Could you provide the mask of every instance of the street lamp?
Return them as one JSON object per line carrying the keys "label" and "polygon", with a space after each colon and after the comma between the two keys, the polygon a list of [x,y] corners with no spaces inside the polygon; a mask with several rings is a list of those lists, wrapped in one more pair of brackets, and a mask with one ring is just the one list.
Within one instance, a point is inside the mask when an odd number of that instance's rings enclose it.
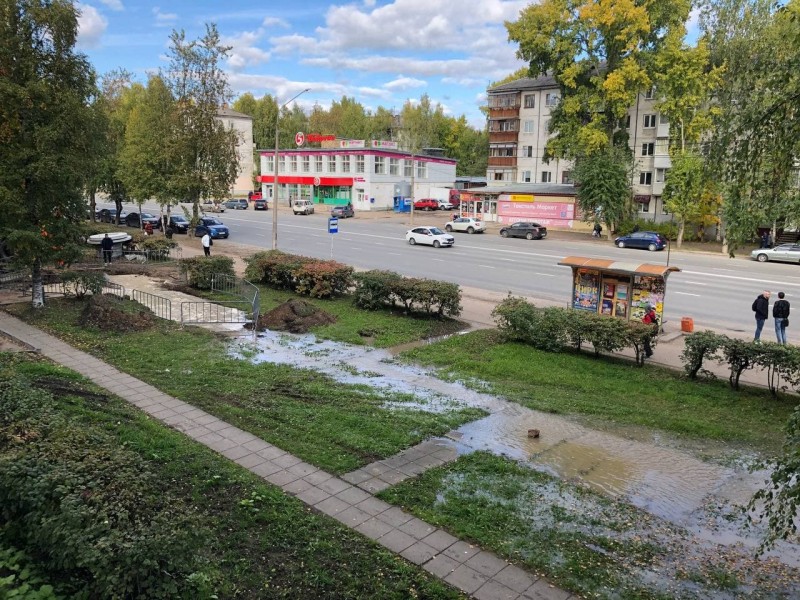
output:
{"label": "street lamp", "polygon": [[[272,233],[272,249],[277,251],[278,229],[278,197],[279,175],[279,121],[281,110],[302,95],[311,89],[307,88],[297,94],[277,109],[275,127],[274,171],[273,198]],[[277,93],[276,95],[276,106],[277,104]]]}

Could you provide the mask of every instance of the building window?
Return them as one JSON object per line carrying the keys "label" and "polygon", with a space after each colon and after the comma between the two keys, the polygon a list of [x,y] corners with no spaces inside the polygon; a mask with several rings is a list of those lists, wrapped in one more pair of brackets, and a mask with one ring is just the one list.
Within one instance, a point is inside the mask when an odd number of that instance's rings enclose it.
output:
{"label": "building window", "polygon": [[639,203],[639,212],[644,213],[649,213],[650,211],[650,203],[649,201],[644,203]]}
{"label": "building window", "polygon": [[327,160],[327,169],[329,173],[335,173],[336,171],[336,156],[334,155],[328,155]]}
{"label": "building window", "polygon": [[662,197],[660,196],[654,196],[654,200],[656,201],[656,205],[660,205],[661,207],[661,213],[665,215],[669,215],[670,213],[665,203],[662,202]]}
{"label": "building window", "polygon": [[668,117],[664,114],[662,112],[659,117],[659,123],[663,125],[667,125],[669,122],[669,121]]}
{"label": "building window", "polygon": [[541,174],[541,183],[551,183],[551,177],[552,173],[549,171],[542,171]]}
{"label": "building window", "polygon": [[564,184],[572,184],[573,182],[572,178],[571,177],[571,171],[564,171],[562,172],[561,183]]}
{"label": "building window", "polygon": [[310,172],[310,156],[307,155],[302,157],[302,171],[305,172]]}
{"label": "building window", "polygon": [[534,128],[534,121],[532,120],[525,120],[523,126],[524,133],[534,133],[535,129]]}
{"label": "building window", "polygon": [[493,173],[494,179],[496,181],[502,181],[503,179],[503,172],[501,171],[497,171]]}
{"label": "building window", "polygon": [[524,97],[524,108],[528,108],[530,109],[535,108],[535,95],[533,94],[526,94]]}
{"label": "building window", "polygon": [[524,145],[522,148],[522,156],[526,158],[532,158],[533,156],[533,146],[528,145]]}
{"label": "building window", "polygon": [[427,163],[423,161],[418,161],[417,165],[416,174],[417,178],[422,179],[427,178]]}
{"label": "building window", "polygon": [[560,98],[559,94],[550,93],[546,94],[546,98],[545,102],[546,106],[551,107],[557,106]]}
{"label": "building window", "polygon": [[656,128],[656,114],[645,114],[643,117],[643,128]]}
{"label": "building window", "polygon": [[320,173],[323,171],[323,162],[322,157],[323,156],[319,155],[315,157],[315,172]]}
{"label": "building window", "polygon": [[356,172],[359,173],[364,173],[365,171],[365,158],[363,154],[361,155],[357,155],[356,158]]}
{"label": "building window", "polygon": [[270,155],[265,157],[265,172],[273,172],[274,174],[274,156]]}
{"label": "building window", "polygon": [[507,94],[503,95],[494,95],[490,96],[489,100],[489,104],[490,108],[512,108],[518,106],[517,98],[517,94]]}
{"label": "building window", "polygon": [[290,166],[290,170],[293,172],[297,172],[298,168],[298,157],[293,155],[292,157],[291,155]]}
{"label": "building window", "polygon": [[374,174],[385,174],[385,158],[382,156],[376,156],[374,162]]}
{"label": "building window", "polygon": [[666,181],[666,177],[667,175],[668,169],[664,168],[657,168],[656,171],[656,180],[655,178],[656,183],[662,183]]}
{"label": "building window", "polygon": [[495,146],[490,147],[490,156],[497,157],[512,157],[516,156],[516,146],[512,144],[509,145]]}
{"label": "building window", "polygon": [[395,176],[399,175],[399,160],[395,158],[389,158],[389,174]]}
{"label": "building window", "polygon": [[654,99],[655,89],[651,87],[650,89],[645,92],[644,97],[646,100],[650,100]]}
{"label": "building window", "polygon": [[543,122],[543,130],[549,137],[550,133],[550,119],[545,119]]}
{"label": "building window", "polygon": [[530,183],[531,181],[531,171],[527,170],[523,171],[522,170],[522,174],[521,181],[524,183]]}
{"label": "building window", "polygon": [[349,173],[351,168],[350,155],[342,155],[342,171],[345,173]]}
{"label": "building window", "polygon": [[651,185],[652,183],[652,172],[646,171],[644,171],[640,173],[640,185]]}
{"label": "building window", "polygon": [[655,145],[654,143],[643,143],[642,145],[641,156],[654,156]]}
{"label": "building window", "polygon": [[404,162],[404,174],[403,172],[404,177],[408,177],[409,178],[413,176],[413,160],[411,159],[405,159]]}

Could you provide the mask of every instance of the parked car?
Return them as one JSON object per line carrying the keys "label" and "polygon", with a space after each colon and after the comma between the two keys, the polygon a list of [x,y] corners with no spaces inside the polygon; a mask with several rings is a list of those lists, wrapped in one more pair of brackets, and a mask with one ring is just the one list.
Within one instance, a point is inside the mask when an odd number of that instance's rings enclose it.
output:
{"label": "parked car", "polygon": [[441,210],[452,210],[456,208],[456,205],[450,202],[452,201],[449,200],[438,200],[438,209]]}
{"label": "parked car", "polygon": [[439,209],[439,202],[438,200],[427,198],[429,199],[421,199],[414,202],[414,209],[417,210],[427,210],[427,211]]}
{"label": "parked car", "polygon": [[258,200],[262,199],[262,192],[250,191],[252,192],[248,192],[248,200]]}
{"label": "parked car", "polygon": [[225,213],[225,204],[209,202],[204,204],[203,210],[208,212],[215,213]]}
{"label": "parked car", "polygon": [[800,244],[782,244],[772,248],[763,248],[755,250],[751,252],[751,258],[760,262],[774,261],[779,262],[800,263]]}
{"label": "parked car", "polygon": [[470,234],[484,232],[486,228],[485,223],[479,220],[469,217],[458,217],[445,224],[445,230],[448,232],[458,231],[462,232],[466,232]]}
{"label": "parked car", "polygon": [[230,199],[224,203],[224,206],[229,209],[242,210],[246,210],[248,207],[248,201],[244,199]]}
{"label": "parked car", "polygon": [[187,233],[190,225],[189,221],[182,215],[171,215],[169,219],[169,226],[173,231],[175,233]]}
{"label": "parked car", "polygon": [[[117,212],[116,208],[104,208],[97,211],[96,214],[98,220],[104,223],[116,223],[116,216]],[[125,224],[128,213],[124,208],[120,214],[119,224]]]}
{"label": "parked car", "polygon": [[253,209],[256,210],[268,210],[268,205],[266,200],[262,199],[258,199],[253,201]]}
{"label": "parked car", "polygon": [[131,212],[125,218],[125,224],[129,227],[135,227],[139,228],[143,226],[143,224],[148,223],[155,229],[161,229],[162,223],[160,218],[149,213],[141,213]]}
{"label": "parked car", "polygon": [[515,222],[509,226],[501,228],[500,235],[505,238],[512,237],[525,238],[529,240],[538,239],[544,239],[547,235],[547,228],[535,222]]}
{"label": "parked car", "polygon": [[331,216],[334,217],[343,218],[354,217],[354,210],[351,204],[340,206],[334,206],[331,211]]}
{"label": "parked car", "polygon": [[660,233],[649,231],[639,231],[624,236],[616,237],[615,244],[620,248],[627,248],[647,249],[651,251],[663,250],[667,246],[667,241]]}
{"label": "parked car", "polygon": [[406,232],[406,240],[411,245],[420,244],[431,245],[436,248],[443,247],[449,247],[454,245],[454,240],[453,236],[442,231],[436,227],[417,227]]}
{"label": "parked car", "polygon": [[196,237],[201,237],[207,233],[214,239],[227,239],[230,233],[228,227],[223,224],[220,220],[215,217],[207,216],[203,216],[196,227],[194,233]]}
{"label": "parked car", "polygon": [[306,215],[313,214],[315,210],[313,202],[307,199],[299,199],[292,202],[292,209],[295,215],[300,214]]}

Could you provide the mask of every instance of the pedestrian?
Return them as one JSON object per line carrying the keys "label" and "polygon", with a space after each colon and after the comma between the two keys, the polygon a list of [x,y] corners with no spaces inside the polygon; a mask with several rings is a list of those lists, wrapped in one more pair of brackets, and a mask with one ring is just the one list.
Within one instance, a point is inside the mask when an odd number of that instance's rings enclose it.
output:
{"label": "pedestrian", "polygon": [[210,256],[210,248],[213,243],[210,235],[207,231],[201,239],[201,243],[204,251],[204,256]]}
{"label": "pedestrian", "polygon": [[653,353],[651,345],[652,337],[658,333],[658,318],[654,306],[649,303],[646,307],[646,312],[642,319],[643,323],[651,326],[652,332],[648,335],[646,335],[643,341],[645,356],[647,358],[651,357]]}
{"label": "pedestrian", "polygon": [[110,264],[112,260],[113,245],[113,241],[107,232],[101,242],[102,256],[103,256],[104,266]]}
{"label": "pedestrian", "polygon": [[767,248],[768,246],[768,235],[766,231],[762,233],[761,238],[761,248]]}
{"label": "pedestrian", "polygon": [[773,243],[773,238],[771,232],[768,232],[767,235],[767,243],[766,247],[768,248],[772,248],[774,244]]}
{"label": "pedestrian", "polygon": [[171,240],[173,236],[174,232],[173,228],[169,225],[165,228],[165,235],[168,240]]}
{"label": "pedestrian", "polygon": [[769,305],[770,291],[763,291],[755,300],[752,305],[752,309],[755,313],[756,327],[754,338],[756,342],[760,341],[761,332],[765,321],[769,315]]}
{"label": "pedestrian", "polygon": [[787,343],[785,330],[789,323],[790,303],[785,300],[785,293],[781,291],[778,295],[779,300],[774,303],[773,308],[773,317],[775,321],[775,327],[777,342],[780,344],[786,345]]}
{"label": "pedestrian", "polygon": [[169,216],[165,214],[163,216],[163,226],[165,233],[169,225]]}
{"label": "pedestrian", "polygon": [[602,232],[602,227],[598,221],[594,226],[592,235],[594,236],[592,237],[600,237]]}
{"label": "pedestrian", "polygon": [[147,221],[144,225],[144,231],[147,236],[149,236],[153,235],[153,227],[152,223],[148,222]]}

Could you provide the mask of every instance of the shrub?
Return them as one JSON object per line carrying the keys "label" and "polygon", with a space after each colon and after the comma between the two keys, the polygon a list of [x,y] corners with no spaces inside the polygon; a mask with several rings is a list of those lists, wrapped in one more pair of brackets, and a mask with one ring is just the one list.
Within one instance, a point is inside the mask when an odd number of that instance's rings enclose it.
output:
{"label": "shrub", "polygon": [[678,228],[676,223],[672,222],[664,222],[656,223],[652,221],[639,218],[635,219],[627,219],[620,222],[617,226],[615,233],[618,235],[626,235],[632,233],[637,226],[640,230],[653,231],[659,233],[667,239],[675,241]]}
{"label": "shrub", "polygon": [[211,289],[213,276],[216,274],[235,276],[233,259],[225,256],[215,256],[207,257],[203,256],[183,259],[179,261],[179,266],[182,274],[186,276],[189,285],[198,289]]}
{"label": "shrub", "polygon": [[755,364],[755,359],[760,350],[757,344],[733,338],[728,338],[722,348],[723,355],[728,364],[730,370],[729,381],[730,385],[735,389],[739,390],[739,382],[741,374],[746,370],[752,368]]}
{"label": "shrub", "polygon": [[684,365],[684,370],[691,379],[696,379],[698,374],[702,371],[707,374],[711,373],[703,368],[704,362],[708,360],[720,360],[719,352],[729,338],[725,336],[710,331],[694,332],[687,336],[684,341],[684,349],[681,355]]}
{"label": "shrub", "polygon": [[172,249],[178,247],[178,242],[163,237],[147,236],[138,247],[142,250],[147,251],[149,260],[164,260],[168,258]]}
{"label": "shrub", "polygon": [[316,259],[289,254],[276,250],[270,250],[256,254],[246,260],[247,264],[244,276],[250,281],[263,283],[273,288],[295,290],[295,273],[299,267]]}
{"label": "shrub", "polygon": [[319,298],[325,298],[346,293],[352,284],[353,268],[333,261],[316,261],[303,264],[297,267],[293,273],[294,283],[294,291],[299,294]]}
{"label": "shrub", "polygon": [[785,390],[788,386],[780,384],[782,379],[788,384],[796,386],[800,383],[800,352],[797,347],[768,342],[757,346],[758,351],[754,355],[752,360],[755,366],[761,366],[767,373],[767,385],[773,397],[777,397],[779,391]]}
{"label": "shrub", "polygon": [[445,316],[458,316],[461,311],[461,288],[456,284],[420,278],[407,278],[395,272],[375,270],[357,274],[354,278],[355,286],[354,303],[361,308],[374,309],[387,305],[396,306],[399,302],[404,308],[406,313],[423,312],[428,315]]}
{"label": "shrub", "polygon": [[371,310],[376,310],[388,304],[394,305],[395,301],[392,290],[394,285],[403,277],[399,274],[391,271],[373,270],[355,274],[353,278],[355,286],[353,297],[354,304],[360,308]]}
{"label": "shrub", "polygon": [[67,296],[73,296],[77,298],[82,298],[88,294],[98,295],[101,293],[106,280],[104,274],[99,271],[81,271],[79,272],[69,271],[62,273],[61,277],[63,293]]}

